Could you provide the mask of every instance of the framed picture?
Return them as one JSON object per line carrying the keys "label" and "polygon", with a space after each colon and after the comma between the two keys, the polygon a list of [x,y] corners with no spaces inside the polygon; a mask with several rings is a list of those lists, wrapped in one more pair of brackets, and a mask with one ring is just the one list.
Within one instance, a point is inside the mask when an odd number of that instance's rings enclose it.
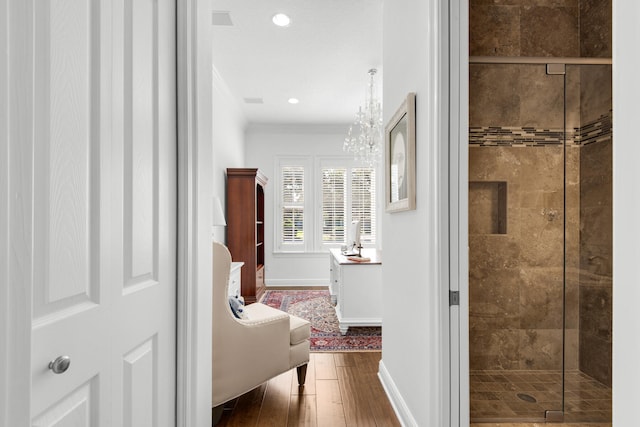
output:
{"label": "framed picture", "polygon": [[385,128],[385,170],[386,212],[395,212],[415,209],[416,184],[415,179],[415,150],[416,144],[415,139],[416,135],[415,116],[415,93],[409,93],[404,101]]}

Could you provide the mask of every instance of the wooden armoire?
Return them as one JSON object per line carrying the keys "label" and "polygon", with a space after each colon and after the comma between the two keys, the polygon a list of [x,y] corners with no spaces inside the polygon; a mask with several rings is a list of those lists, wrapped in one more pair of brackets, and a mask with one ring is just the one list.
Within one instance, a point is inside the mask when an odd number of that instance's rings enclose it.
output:
{"label": "wooden armoire", "polygon": [[264,291],[264,226],[264,188],[267,182],[266,176],[259,170],[255,168],[227,168],[226,200],[227,244],[233,260],[245,262],[241,272],[241,293],[247,304],[255,302],[261,297]]}

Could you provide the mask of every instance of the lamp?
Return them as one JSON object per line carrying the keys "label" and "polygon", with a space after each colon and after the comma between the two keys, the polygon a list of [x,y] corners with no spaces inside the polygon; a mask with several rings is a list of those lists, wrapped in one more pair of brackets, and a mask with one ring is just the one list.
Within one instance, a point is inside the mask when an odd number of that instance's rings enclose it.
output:
{"label": "lamp", "polygon": [[225,226],[227,225],[221,203],[220,199],[216,196],[213,196],[212,200],[213,202],[213,207],[212,238],[215,234],[213,231],[213,227],[220,226]]}
{"label": "lamp", "polygon": [[343,145],[343,151],[353,153],[357,160],[370,166],[377,164],[381,156],[383,150],[382,145],[382,136],[383,122],[381,102],[375,96],[375,90],[374,77],[378,70],[374,68],[369,70],[370,80],[367,90],[364,107],[360,106],[355,118],[354,122],[350,127],[346,138]]}

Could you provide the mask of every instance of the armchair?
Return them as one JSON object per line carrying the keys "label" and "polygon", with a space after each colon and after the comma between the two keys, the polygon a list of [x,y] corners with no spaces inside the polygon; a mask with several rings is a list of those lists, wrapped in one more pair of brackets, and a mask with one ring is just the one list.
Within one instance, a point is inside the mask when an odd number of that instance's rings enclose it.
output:
{"label": "armchair", "polygon": [[244,308],[247,319],[236,318],[230,308],[227,294],[231,256],[227,248],[222,244],[213,242],[213,353],[212,368],[213,374],[212,407],[218,407],[226,402],[247,392],[274,377],[293,368],[297,368],[298,382],[300,386],[304,385],[309,354],[310,325],[308,321],[257,302]]}

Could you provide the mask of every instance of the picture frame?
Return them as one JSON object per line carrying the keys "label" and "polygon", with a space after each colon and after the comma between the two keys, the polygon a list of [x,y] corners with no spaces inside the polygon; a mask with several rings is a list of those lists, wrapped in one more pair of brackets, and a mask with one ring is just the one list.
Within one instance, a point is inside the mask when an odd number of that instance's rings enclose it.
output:
{"label": "picture frame", "polygon": [[385,183],[386,211],[391,213],[416,209],[416,181],[415,176],[416,168],[415,153],[416,145],[415,102],[415,93],[408,94],[385,128]]}

